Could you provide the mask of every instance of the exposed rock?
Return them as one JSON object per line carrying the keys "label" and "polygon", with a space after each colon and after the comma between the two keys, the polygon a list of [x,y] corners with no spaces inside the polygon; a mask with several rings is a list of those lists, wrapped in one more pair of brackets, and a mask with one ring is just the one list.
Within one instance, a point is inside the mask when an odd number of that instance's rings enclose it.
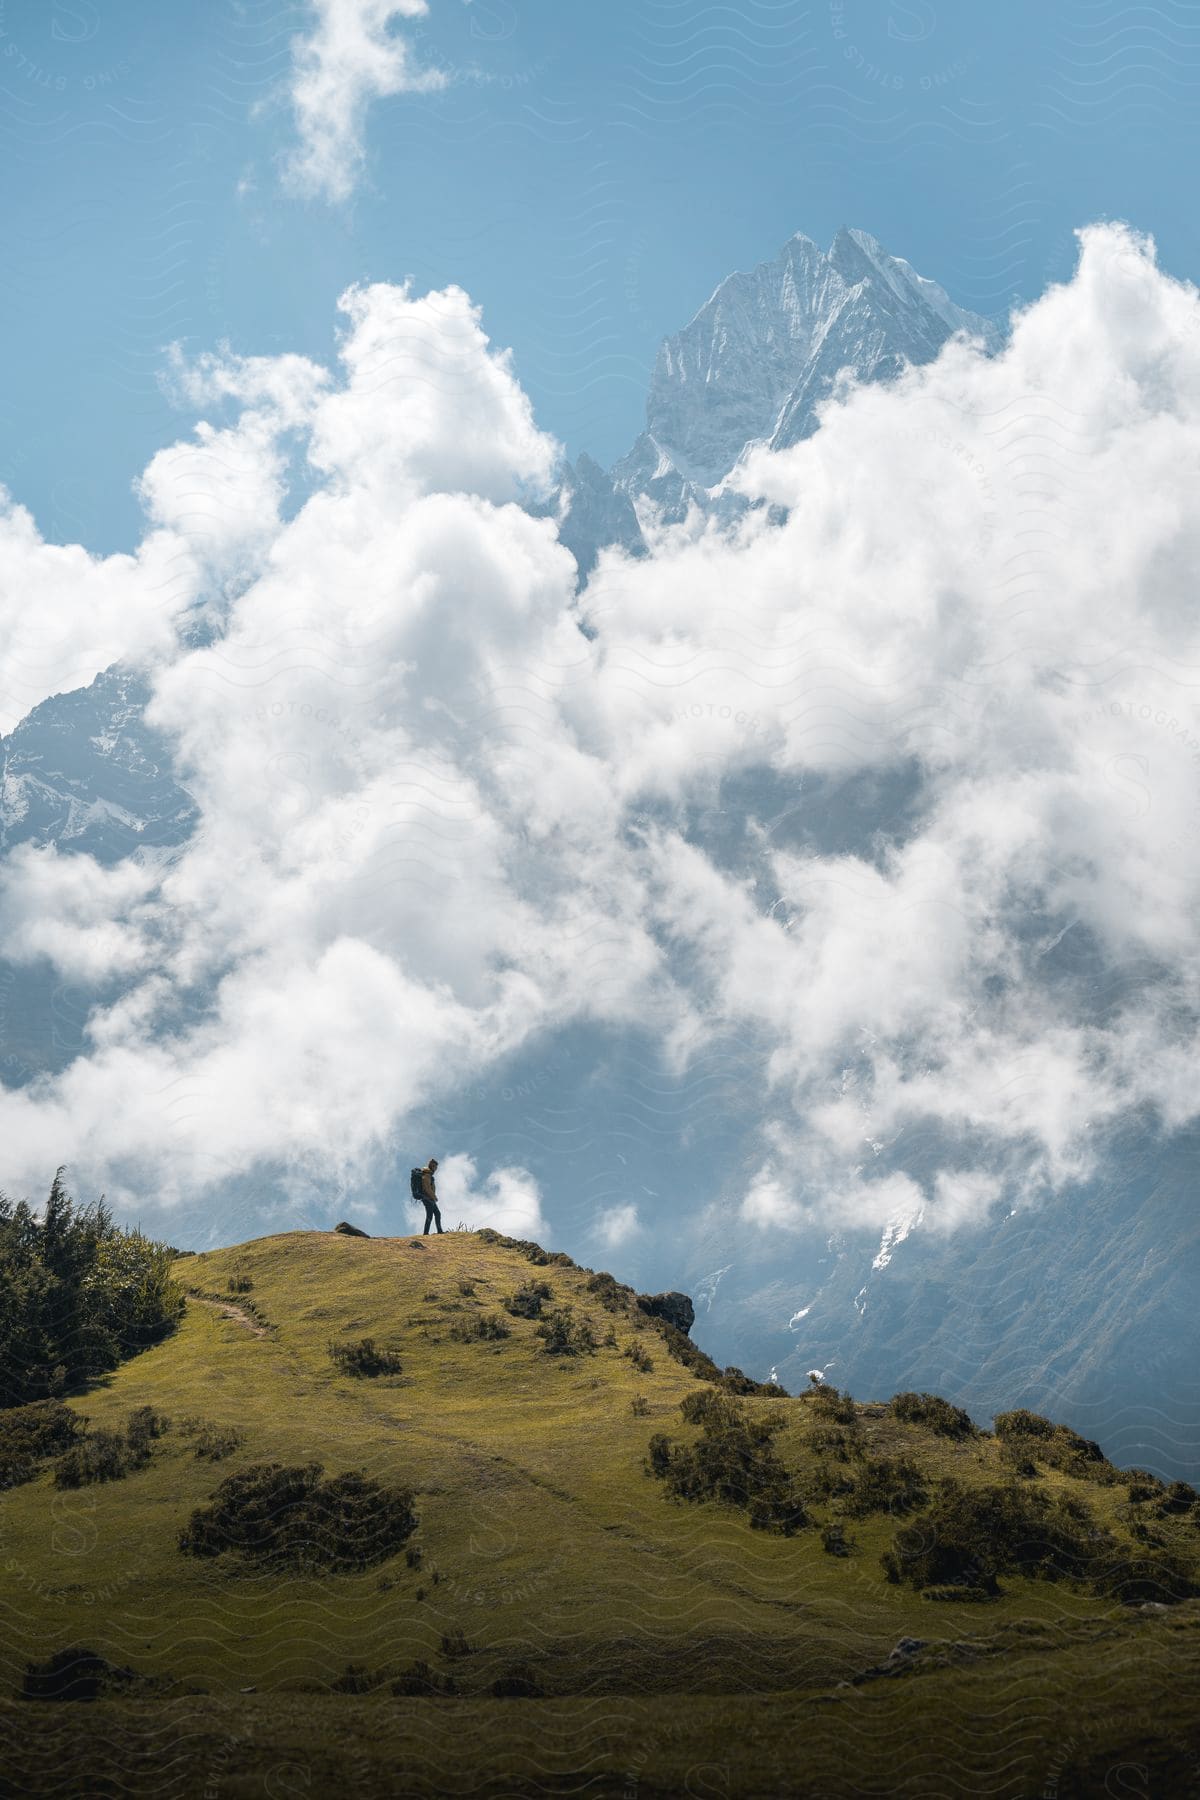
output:
{"label": "exposed rock", "polygon": [[670,1291],[654,1295],[638,1295],[637,1303],[641,1310],[651,1316],[663,1318],[685,1334],[689,1333],[695,1317],[695,1309],[688,1295],[676,1291]]}
{"label": "exposed rock", "polygon": [[366,1238],[371,1235],[343,1220],[333,1228],[335,1232],[343,1235],[362,1238]]}

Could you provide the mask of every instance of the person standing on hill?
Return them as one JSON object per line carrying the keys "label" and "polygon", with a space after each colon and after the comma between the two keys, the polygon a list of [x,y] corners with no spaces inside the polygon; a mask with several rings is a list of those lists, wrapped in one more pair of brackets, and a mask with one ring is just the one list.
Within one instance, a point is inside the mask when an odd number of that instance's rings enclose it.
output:
{"label": "person standing on hill", "polygon": [[420,1171],[423,1201],[425,1208],[425,1221],[423,1235],[429,1234],[431,1222],[436,1222],[436,1231],[440,1234],[444,1232],[436,1194],[435,1175],[438,1165],[437,1159],[432,1157]]}

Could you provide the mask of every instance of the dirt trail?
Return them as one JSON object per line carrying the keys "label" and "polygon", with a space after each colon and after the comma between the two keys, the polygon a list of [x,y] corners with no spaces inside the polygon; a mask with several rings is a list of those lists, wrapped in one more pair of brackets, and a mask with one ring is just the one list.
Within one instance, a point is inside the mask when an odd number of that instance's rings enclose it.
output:
{"label": "dirt trail", "polygon": [[235,1320],[257,1337],[266,1337],[269,1329],[257,1320],[242,1307],[231,1301],[211,1297],[191,1292],[189,1300],[206,1306],[228,1318]]}

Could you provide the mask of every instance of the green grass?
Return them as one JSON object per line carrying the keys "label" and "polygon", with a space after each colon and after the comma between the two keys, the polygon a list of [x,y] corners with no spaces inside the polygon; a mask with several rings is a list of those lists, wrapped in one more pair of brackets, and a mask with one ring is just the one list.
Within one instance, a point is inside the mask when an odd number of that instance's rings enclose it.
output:
{"label": "green grass", "polygon": [[[502,1301],[531,1276],[520,1252],[461,1232],[414,1242],[294,1232],[182,1261],[180,1278],[226,1307],[191,1300],[179,1330],[70,1403],[94,1430],[120,1430],[137,1407],[237,1434],[236,1448],[213,1464],[177,1425],[154,1442],[148,1464],[105,1486],[56,1491],[51,1468],[1,1497],[0,1691],[17,1694],[25,1664],[73,1643],[162,1682],[162,1699],[0,1707],[0,1755],[22,1769],[28,1792],[54,1791],[51,1776],[83,1731],[96,1731],[125,1770],[123,1791],[201,1795],[219,1756],[220,1794],[262,1794],[268,1768],[295,1758],[318,1792],[337,1746],[356,1758],[355,1792],[386,1793],[389,1765],[414,1758],[411,1792],[438,1792],[437,1746],[445,1742],[447,1792],[565,1792],[591,1771],[604,1793],[686,1794],[686,1769],[713,1761],[728,1793],[950,1793],[928,1774],[938,1754],[967,1791],[1039,1795],[1051,1772],[1064,1796],[1081,1757],[1132,1754],[1154,1718],[1168,1753],[1200,1691],[1200,1603],[1140,1613],[1063,1584],[1003,1578],[1001,1599],[941,1606],[885,1580],[879,1559],[906,1518],[844,1515],[837,1498],[805,1499],[814,1525],[787,1539],[752,1529],[745,1510],[671,1501],[643,1469],[651,1435],[695,1441],[678,1403],[700,1386],[640,1314],[605,1311],[584,1270],[557,1264],[537,1268],[553,1298],[594,1326],[594,1353],[548,1356],[531,1320],[504,1313]],[[269,1461],[353,1471],[414,1492],[419,1554],[346,1575],[287,1575],[180,1554],[179,1530],[230,1474]],[[927,1477],[986,1483],[1011,1478],[992,1436],[952,1439],[868,1403],[847,1430],[870,1458],[912,1458]],[[775,1449],[803,1491],[821,1466],[840,1467],[816,1435],[829,1428],[811,1398],[741,1398],[745,1412],[783,1414]],[[331,1692],[351,1663],[389,1681],[421,1658],[459,1684],[460,1698],[436,1700]],[[1099,1522],[1127,1536],[1127,1491],[1046,1468],[1036,1480],[1085,1500]],[[328,1346],[366,1338],[399,1351],[402,1373],[364,1379],[339,1373]],[[944,1645],[899,1678],[838,1687],[882,1661],[904,1635]],[[489,1699],[490,1685],[526,1663],[547,1699]],[[155,1766],[174,1707],[187,1725],[187,1766]],[[1200,1527],[1187,1517],[1155,1525],[1200,1570]],[[228,1310],[233,1269],[252,1281],[255,1331]],[[825,1553],[820,1528],[843,1518],[855,1552],[847,1559]],[[476,1316],[500,1313],[511,1333],[501,1341],[460,1335]],[[442,1646],[461,1632],[471,1653],[449,1658]],[[648,1372],[625,1353],[638,1342],[653,1358]],[[877,1786],[864,1777],[862,1759],[879,1756]]]}

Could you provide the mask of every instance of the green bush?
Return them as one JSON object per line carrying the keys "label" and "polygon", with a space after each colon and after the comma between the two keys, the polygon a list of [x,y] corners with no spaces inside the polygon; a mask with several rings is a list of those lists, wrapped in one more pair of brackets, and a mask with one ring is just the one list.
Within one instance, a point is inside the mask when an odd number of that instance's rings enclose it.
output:
{"label": "green bush", "polygon": [[625,1284],[619,1283],[609,1272],[601,1271],[591,1275],[585,1285],[588,1292],[596,1296],[604,1310],[614,1314],[628,1312],[636,1291]]}
{"label": "green bush", "polygon": [[888,1404],[889,1411],[898,1421],[925,1425],[938,1434],[955,1439],[961,1439],[978,1435],[978,1430],[968,1413],[937,1395],[923,1392],[903,1392],[895,1395]]}
{"label": "green bush", "polygon": [[536,1266],[554,1265],[573,1268],[578,1266],[570,1256],[562,1252],[548,1252],[535,1242],[528,1240],[520,1240],[501,1234],[490,1228],[481,1228],[476,1234],[482,1242],[517,1250]]}
{"label": "green bush", "polygon": [[459,1659],[473,1654],[474,1647],[469,1643],[461,1628],[457,1627],[449,1632],[442,1634],[440,1645],[442,1654],[448,1658]]}
{"label": "green bush", "polygon": [[17,1406],[59,1395],[163,1337],[176,1323],[184,1306],[183,1293],[171,1276],[172,1252],[165,1246],[115,1226],[103,1202],[78,1208],[66,1193],[60,1168],[40,1219],[24,1200],[16,1205],[0,1195],[0,1406]]}
{"label": "green bush", "polygon": [[752,1527],[790,1535],[810,1522],[787,1471],[775,1452],[773,1439],[784,1423],[778,1415],[748,1418],[728,1395],[716,1395],[701,1416],[701,1437],[693,1444],[675,1445],[663,1434],[655,1434],[648,1447],[647,1472],[664,1481],[668,1494],[688,1502],[715,1502],[747,1510]]}
{"label": "green bush", "polygon": [[632,1397],[630,1404],[632,1414],[636,1417],[643,1417],[648,1415],[650,1410],[649,1402],[645,1396],[639,1394]]}
{"label": "green bush", "polygon": [[1110,1485],[1124,1478],[1106,1459],[1099,1444],[1084,1438],[1066,1426],[1054,1424],[1040,1415],[1020,1409],[997,1416],[994,1422],[1003,1460],[1017,1468],[1020,1473],[1028,1474],[1037,1462],[1077,1477]]}
{"label": "green bush", "polygon": [[147,1405],[129,1413],[124,1434],[101,1430],[78,1437],[56,1465],[54,1477],[56,1487],[70,1488],[122,1479],[132,1470],[144,1466],[151,1458],[153,1443],[170,1429],[170,1420]]}
{"label": "green bush", "polygon": [[532,1280],[523,1284],[512,1294],[503,1299],[502,1304],[507,1312],[514,1317],[533,1319],[542,1317],[542,1301],[552,1298],[552,1289],[545,1281]]}
{"label": "green bush", "polygon": [[685,1421],[693,1425],[703,1425],[713,1418],[723,1419],[728,1416],[729,1410],[728,1402],[718,1390],[710,1387],[689,1393],[680,1403],[679,1409]]}
{"label": "green bush", "polygon": [[1017,1409],[996,1415],[994,1425],[995,1434],[1001,1438],[1014,1436],[1049,1439],[1055,1435],[1057,1428],[1051,1420],[1025,1409]]}
{"label": "green bush", "polygon": [[496,1341],[508,1338],[511,1334],[510,1329],[498,1315],[480,1313],[467,1322],[457,1322],[451,1326],[449,1333],[450,1339],[461,1342]]}
{"label": "green bush", "polygon": [[490,1692],[493,1697],[504,1698],[510,1697],[535,1698],[544,1696],[544,1691],[528,1663],[515,1663],[505,1673],[492,1682]]}
{"label": "green bush", "polygon": [[344,1572],[371,1566],[398,1552],[417,1525],[409,1490],[385,1486],[357,1471],[322,1480],[322,1465],[288,1466],[273,1463],[254,1465],[229,1477],[219,1486],[206,1506],[195,1509],[178,1542],[182,1552],[207,1558],[228,1552],[263,1566]]}
{"label": "green bush", "polygon": [[21,1686],[21,1698],[32,1701],[88,1702],[128,1692],[131,1688],[154,1685],[149,1678],[137,1675],[131,1668],[111,1664],[95,1651],[81,1646],[64,1647],[41,1662],[32,1662],[26,1665]]}
{"label": "green bush", "polygon": [[371,1337],[347,1343],[330,1342],[328,1349],[331,1358],[343,1374],[354,1377],[369,1378],[402,1373],[402,1360],[395,1350],[378,1347]]}
{"label": "green bush", "polygon": [[815,1415],[826,1424],[834,1423],[848,1425],[857,1424],[857,1410],[851,1395],[843,1393],[833,1385],[821,1383],[813,1386],[805,1392],[803,1399],[811,1406]]}
{"label": "green bush", "polygon": [[16,1486],[33,1479],[44,1462],[68,1450],[82,1431],[86,1420],[60,1401],[44,1400],[0,1411],[0,1490]]}
{"label": "green bush", "polygon": [[126,1429],[126,1438],[132,1457],[139,1462],[149,1459],[152,1444],[170,1429],[170,1420],[149,1406],[145,1406],[130,1413]]}
{"label": "green bush", "polygon": [[239,1447],[243,1440],[243,1434],[235,1428],[220,1426],[199,1417],[189,1417],[181,1421],[178,1428],[180,1435],[192,1441],[193,1452],[196,1458],[214,1461],[222,1460]]}
{"label": "green bush", "polygon": [[916,1523],[899,1531],[882,1560],[887,1579],[920,1587],[972,1588],[993,1595],[1000,1591],[998,1577],[1006,1572],[1049,1581],[1067,1580],[1084,1585],[1100,1595],[1127,1603],[1147,1599],[1175,1601],[1199,1591],[1189,1571],[1167,1552],[1126,1550],[1109,1531],[1097,1526],[1085,1504],[1071,1496],[1056,1498],[1042,1490],[1012,1485],[968,1488],[946,1478],[927,1513]]}
{"label": "green bush", "polygon": [[652,1371],[654,1366],[652,1359],[641,1343],[635,1340],[625,1347],[624,1354],[639,1372],[647,1373]]}
{"label": "green bush", "polygon": [[545,1353],[552,1355],[575,1355],[594,1352],[597,1348],[594,1333],[588,1320],[576,1317],[569,1306],[556,1309],[536,1327],[536,1335],[542,1340]]}
{"label": "green bush", "polygon": [[135,1465],[135,1459],[125,1436],[105,1430],[85,1434],[74,1444],[57,1463],[54,1474],[55,1487],[73,1488],[123,1479]]}
{"label": "green bush", "polygon": [[365,1663],[348,1662],[343,1670],[329,1685],[332,1692],[336,1694],[370,1694],[383,1685],[383,1677],[372,1672]]}
{"label": "green bush", "polygon": [[455,1695],[458,1691],[457,1684],[448,1676],[443,1676],[433,1671],[427,1661],[419,1659],[391,1683],[391,1693],[396,1696],[438,1697]]}
{"label": "green bush", "polygon": [[1192,1514],[1199,1498],[1195,1489],[1188,1482],[1177,1480],[1169,1484],[1157,1507],[1158,1516],[1182,1516]]}
{"label": "green bush", "polygon": [[854,1546],[852,1540],[847,1540],[843,1526],[838,1523],[831,1523],[822,1530],[822,1547],[827,1554],[844,1558],[850,1555]]}
{"label": "green bush", "polygon": [[899,1516],[915,1510],[927,1503],[928,1495],[923,1474],[915,1463],[906,1458],[866,1458],[861,1464],[844,1504],[846,1512],[855,1517],[865,1517],[877,1512],[891,1512]]}
{"label": "green bush", "polygon": [[852,1456],[859,1453],[861,1442],[857,1432],[854,1428],[830,1427],[820,1425],[809,1431],[807,1441],[809,1448],[818,1454],[829,1454],[842,1463],[848,1462]]}

